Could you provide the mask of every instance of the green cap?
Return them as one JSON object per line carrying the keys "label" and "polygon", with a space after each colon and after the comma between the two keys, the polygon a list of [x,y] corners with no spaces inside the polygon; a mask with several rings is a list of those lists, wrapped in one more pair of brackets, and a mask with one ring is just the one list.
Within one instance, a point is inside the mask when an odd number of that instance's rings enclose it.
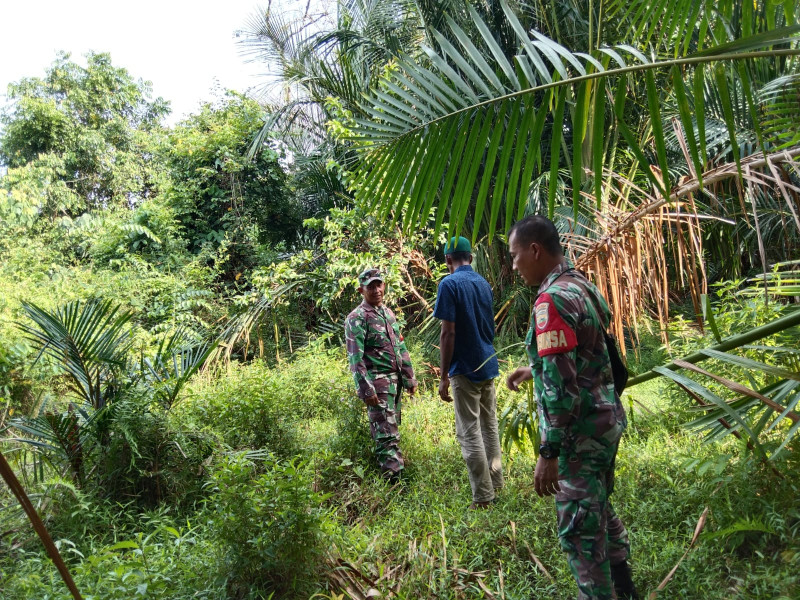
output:
{"label": "green cap", "polygon": [[365,287],[369,285],[372,281],[384,281],[384,277],[380,270],[376,268],[367,268],[358,276],[358,280],[360,285]]}
{"label": "green cap", "polygon": [[462,236],[457,237],[452,237],[448,244],[446,242],[444,249],[444,254],[447,255],[457,252],[466,252],[471,253],[471,246],[469,240]]}

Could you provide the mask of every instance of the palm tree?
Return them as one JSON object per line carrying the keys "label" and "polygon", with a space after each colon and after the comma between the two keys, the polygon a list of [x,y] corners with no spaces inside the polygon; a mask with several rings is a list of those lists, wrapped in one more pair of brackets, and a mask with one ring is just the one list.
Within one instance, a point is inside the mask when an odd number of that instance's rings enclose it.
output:
{"label": "palm tree", "polygon": [[[504,231],[528,209],[530,182],[540,175],[548,174],[547,213],[553,218],[557,213],[557,197],[565,172],[571,192],[570,235],[575,257],[598,256],[597,243],[608,251],[608,237],[626,233],[615,226],[624,221],[627,228],[660,211],[675,224],[675,211],[684,212],[683,220],[697,224],[698,210],[685,191],[700,192],[709,160],[706,138],[705,106],[702,97],[694,95],[694,106],[689,105],[684,80],[688,71],[702,84],[709,68],[722,93],[732,70],[739,75],[745,90],[753,88],[746,74],[766,63],[784,64],[798,54],[796,27],[772,27],[758,34],[712,46],[677,58],[652,60],[631,44],[597,48],[590,53],[573,52],[534,30],[527,32],[513,10],[501,1],[508,22],[517,35],[518,53],[510,61],[498,44],[493,31],[473,8],[468,9],[479,37],[469,37],[453,19],[447,19],[451,37],[459,39],[460,49],[438,35],[439,49],[428,49],[426,61],[399,56],[397,74],[390,74],[386,85],[393,93],[372,93],[367,109],[373,121],[361,121],[355,132],[362,159],[355,174],[362,183],[356,197],[384,214],[402,215],[406,228],[435,215],[437,230],[447,218],[451,235],[471,224],[473,241],[480,235]],[[679,109],[676,125],[688,148],[682,170],[701,185],[679,182],[668,148],[662,106],[674,96]],[[730,94],[719,94],[738,183],[749,181],[744,173]],[[692,36],[706,29],[718,35],[717,23],[709,15],[690,30],[674,22],[672,35]],[[741,93],[741,101],[751,114],[761,114],[751,93]],[[794,153],[772,156],[768,164],[794,163]],[[762,142],[753,148],[762,157],[773,148]],[[785,179],[771,186],[778,190]]]}
{"label": "palm tree", "polygon": [[49,409],[37,415],[15,419],[11,425],[26,436],[17,440],[29,444],[58,471],[65,466],[78,484],[83,486],[89,450],[96,447],[108,448],[111,428],[121,409],[133,398],[144,398],[147,404],[159,405],[164,411],[169,411],[184,386],[203,364],[214,347],[211,343],[198,343],[179,331],[163,339],[152,358],[142,357],[137,363],[130,360],[132,333],[128,326],[134,314],[111,302],[96,299],[85,302],[73,301],[51,312],[30,303],[23,303],[23,308],[33,322],[17,324],[30,341],[40,348],[38,358],[48,356],[62,376],[71,397],[65,411]]}
{"label": "palm tree", "polygon": [[293,157],[294,183],[310,215],[350,202],[350,195],[338,172],[330,168],[330,164],[350,165],[356,158],[348,144],[336,139],[325,127],[328,122],[348,114],[357,120],[366,116],[361,106],[362,94],[375,85],[385,64],[402,49],[415,46],[419,43],[418,23],[411,0],[350,0],[338,3],[334,26],[331,30],[319,29],[317,20],[306,15],[293,17],[268,9],[253,15],[239,34],[244,52],[254,60],[278,68],[273,88],[279,88],[284,101],[270,112],[260,133],[253,141],[250,154],[255,154],[272,135],[289,149]]}
{"label": "palm tree", "polygon": [[[497,30],[465,2],[475,36],[449,15],[424,58],[404,53],[365,107],[372,120],[359,122],[352,137],[359,150],[356,199],[384,215],[395,214],[407,229],[433,216],[437,231],[449,222],[448,235],[469,231],[473,240],[503,232],[531,209],[532,182],[547,182],[546,213],[559,222],[568,250],[578,266],[590,272],[616,308],[615,333],[622,335],[624,322],[634,326],[639,314],[650,302],[666,324],[673,281],[690,290],[699,316],[708,277],[703,244],[709,241],[703,221],[748,227],[730,235],[728,248],[758,256],[765,272],[768,260],[766,240],[779,231],[783,248],[796,249],[800,223],[796,199],[800,152],[797,130],[800,106],[795,97],[798,47],[797,0],[783,4],[724,2],[642,0],[634,3],[611,2],[603,19],[594,8],[588,13],[584,52],[569,50],[561,43],[521,24],[520,9],[498,2],[516,39],[516,52],[510,58],[498,41]],[[755,392],[753,379],[749,391],[768,397],[780,387],[783,402],[795,394],[773,381],[777,388]],[[741,417],[753,403],[741,402],[733,410]],[[525,425],[524,410],[513,418],[518,431]],[[582,39],[556,31],[563,41]],[[603,43],[625,31],[629,37]],[[556,30],[561,20],[553,17],[548,23]]]}

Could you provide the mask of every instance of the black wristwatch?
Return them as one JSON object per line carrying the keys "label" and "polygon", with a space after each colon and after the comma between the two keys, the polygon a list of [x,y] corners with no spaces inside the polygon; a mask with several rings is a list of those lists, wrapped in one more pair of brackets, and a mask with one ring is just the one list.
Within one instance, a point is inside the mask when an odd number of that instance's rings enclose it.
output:
{"label": "black wristwatch", "polygon": [[539,445],[539,453],[542,458],[549,459],[558,458],[560,454],[560,448],[553,446],[546,442]]}

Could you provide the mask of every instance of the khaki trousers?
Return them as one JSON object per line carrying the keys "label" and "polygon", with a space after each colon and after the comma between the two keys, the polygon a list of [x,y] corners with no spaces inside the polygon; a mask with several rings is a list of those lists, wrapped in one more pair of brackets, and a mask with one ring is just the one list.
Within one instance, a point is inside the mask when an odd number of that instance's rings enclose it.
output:
{"label": "khaki trousers", "polygon": [[473,502],[488,502],[494,499],[496,489],[502,488],[504,483],[496,411],[496,401],[494,383],[492,379],[481,382],[472,382],[464,375],[458,375],[451,378],[451,387],[454,400],[456,433],[468,470]]}

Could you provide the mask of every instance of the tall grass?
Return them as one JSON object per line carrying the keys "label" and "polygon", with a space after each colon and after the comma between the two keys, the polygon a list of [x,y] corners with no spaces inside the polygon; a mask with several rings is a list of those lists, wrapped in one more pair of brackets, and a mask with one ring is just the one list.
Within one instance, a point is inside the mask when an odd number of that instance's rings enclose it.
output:
{"label": "tall grass", "polygon": [[[430,380],[418,399],[405,398],[400,444],[407,458],[407,479],[394,487],[382,480],[372,456],[365,411],[353,394],[343,351],[317,346],[270,370],[257,363],[199,375],[176,407],[173,425],[217,440],[213,453],[194,477],[209,483],[193,505],[144,513],[132,506],[66,493],[54,497],[47,510],[80,587],[88,597],[209,598],[310,598],[349,598],[375,589],[387,598],[572,598],[576,590],[556,538],[553,500],[537,498],[532,485],[534,462],[532,454],[514,449],[503,458],[507,484],[490,511],[469,511],[471,496],[466,470],[455,435],[452,405],[441,403]],[[619,452],[614,504],[630,531],[634,577],[641,591],[652,592],[687,550],[700,514],[709,509],[705,530],[659,597],[695,599],[796,598],[800,590],[800,517],[793,471],[797,466],[793,453],[775,471],[754,460],[734,438],[718,445],[703,445],[681,425],[692,418],[687,409],[675,409],[657,380],[632,390],[634,412]],[[66,597],[55,573],[18,521],[12,534],[0,537],[0,593],[3,598]],[[236,457],[266,456],[272,454],[269,464]],[[498,382],[500,404],[513,399]],[[89,528],[69,527],[68,523],[93,523]],[[14,513],[6,498],[4,516]]]}

